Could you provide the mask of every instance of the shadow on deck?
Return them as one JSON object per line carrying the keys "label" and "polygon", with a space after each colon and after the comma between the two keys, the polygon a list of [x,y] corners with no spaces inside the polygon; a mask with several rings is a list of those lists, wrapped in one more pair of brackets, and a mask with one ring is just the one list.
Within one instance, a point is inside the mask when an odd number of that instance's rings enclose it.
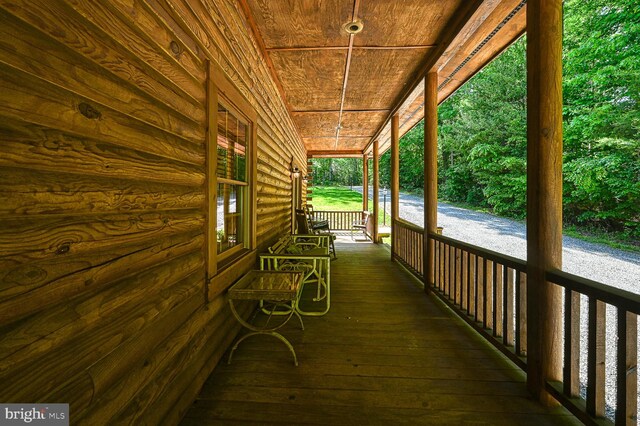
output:
{"label": "shadow on deck", "polygon": [[289,350],[273,338],[261,336],[247,340],[237,350],[231,365],[226,365],[227,353],[208,379],[195,402],[184,418],[182,425],[238,423],[337,424],[397,424],[402,423],[452,425],[544,425],[581,424],[562,407],[547,409],[530,399],[526,390],[524,374],[489,345],[436,299],[425,295],[415,279],[391,260],[388,249],[380,245],[355,243],[342,236],[337,244],[338,260],[332,263],[332,308],[325,317],[304,318],[306,331],[300,331],[296,321],[290,321],[282,331],[295,347],[300,365],[294,368]]}

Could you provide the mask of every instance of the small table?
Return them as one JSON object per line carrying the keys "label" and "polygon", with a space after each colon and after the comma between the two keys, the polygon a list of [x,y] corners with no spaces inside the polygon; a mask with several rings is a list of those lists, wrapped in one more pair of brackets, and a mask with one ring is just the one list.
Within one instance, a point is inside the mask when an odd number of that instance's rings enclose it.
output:
{"label": "small table", "polygon": [[[296,308],[302,281],[302,272],[252,270],[245,275],[228,290],[228,298],[231,311],[240,324],[251,331],[240,338],[231,350],[228,360],[229,365],[234,352],[242,341],[254,335],[263,334],[272,336],[282,341],[290,350],[293,355],[295,365],[298,365],[296,354],[293,347],[289,341],[277,331],[288,322],[293,315],[297,316],[304,331],[304,326]],[[235,300],[249,300],[270,302],[273,306],[265,325],[260,328],[244,320],[238,313],[234,305]],[[269,323],[274,315],[281,319],[277,325],[269,327]],[[276,309],[285,306],[285,311]]]}

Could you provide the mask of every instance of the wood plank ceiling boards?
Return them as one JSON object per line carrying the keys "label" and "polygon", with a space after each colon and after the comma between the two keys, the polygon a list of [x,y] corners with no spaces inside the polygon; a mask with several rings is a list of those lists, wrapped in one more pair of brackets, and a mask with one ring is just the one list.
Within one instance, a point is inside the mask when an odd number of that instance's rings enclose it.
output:
{"label": "wood plank ceiling boards", "polygon": [[[445,99],[521,35],[525,28],[525,0],[405,0],[401,2],[394,0],[241,0],[241,3],[289,109],[309,156],[357,156],[370,151],[372,139],[379,138],[381,153],[388,149],[390,136],[388,122],[393,113],[398,112],[400,119],[400,135],[406,133],[422,118],[423,76],[428,70],[437,70],[439,78],[439,103]],[[354,22],[362,23],[362,29],[354,34],[346,30]]]}

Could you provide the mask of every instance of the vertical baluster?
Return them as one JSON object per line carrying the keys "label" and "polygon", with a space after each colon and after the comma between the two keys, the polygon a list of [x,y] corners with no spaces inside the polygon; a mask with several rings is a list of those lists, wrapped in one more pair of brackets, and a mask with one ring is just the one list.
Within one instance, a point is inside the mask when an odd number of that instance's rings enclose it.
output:
{"label": "vertical baluster", "polygon": [[494,261],[493,270],[493,333],[494,337],[499,337],[503,335],[503,279],[503,275],[502,271],[504,266]]}
{"label": "vertical baluster", "polygon": [[444,285],[444,267],[443,269],[444,261],[444,246],[441,240],[437,243],[440,247],[440,264],[438,267],[438,274],[440,275],[440,279],[438,280],[439,286],[438,284],[438,289],[442,289]]}
{"label": "vertical baluster", "polygon": [[455,303],[460,306],[462,305],[461,299],[462,275],[461,269],[462,259],[462,249],[457,249],[456,258],[456,267],[455,290]]}
{"label": "vertical baluster", "polygon": [[442,284],[442,260],[443,254],[442,249],[442,245],[440,241],[436,241],[435,244],[437,244],[438,250],[438,256],[437,260],[438,264],[437,268],[438,270],[437,275],[437,279],[438,285],[435,287],[440,288]]}
{"label": "vertical baluster", "polygon": [[453,247],[453,255],[452,270],[451,293],[450,298],[455,306],[456,300],[457,288],[458,284],[457,279],[458,281],[457,270],[457,265],[458,251],[457,247]]}
{"label": "vertical baluster", "polygon": [[602,417],[605,413],[605,348],[606,306],[604,302],[600,301],[593,297],[589,297],[588,346],[587,371],[588,375],[587,388],[587,404],[586,402],[587,413],[595,417]]}
{"label": "vertical baluster", "polygon": [[516,305],[515,309],[516,315],[516,339],[515,346],[516,354],[520,356],[526,356],[527,350],[527,314],[526,316],[527,308],[526,273],[517,269],[516,276],[516,296],[515,301]]}
{"label": "vertical baluster", "polygon": [[503,314],[504,318],[503,323],[503,343],[507,346],[512,346],[514,343],[514,283],[513,276],[514,270],[504,265],[503,268],[503,302],[504,310]]}
{"label": "vertical baluster", "polygon": [[442,290],[446,296],[447,292],[449,281],[449,274],[450,270],[449,266],[450,252],[450,246],[447,244],[445,244],[445,253],[444,274],[445,277],[444,286]]}
{"label": "vertical baluster", "polygon": [[425,273],[424,268],[423,257],[424,259],[424,234],[420,233],[417,240],[418,241],[417,254],[418,252],[417,263],[418,269],[422,277]]}
{"label": "vertical baluster", "polygon": [[565,287],[564,329],[564,356],[563,379],[563,392],[568,396],[572,397],[579,396],[579,376],[580,354],[580,294]]}
{"label": "vertical baluster", "polygon": [[414,232],[414,244],[413,248],[414,256],[414,268],[418,274],[420,273],[419,264],[419,237],[418,233]]}
{"label": "vertical baluster", "polygon": [[412,237],[412,245],[411,249],[412,255],[412,266],[413,270],[417,272],[418,271],[417,266],[417,254],[418,256],[417,247],[417,233],[414,232],[416,231],[411,231]]}
{"label": "vertical baluster", "polygon": [[477,256],[476,275],[476,313],[475,318],[477,322],[483,321],[484,315],[484,285],[485,277],[484,270],[485,260],[481,256]]}
{"label": "vertical baluster", "polygon": [[477,284],[476,277],[476,270],[477,258],[475,254],[470,253],[469,272],[468,286],[467,305],[468,306],[467,313],[475,317],[476,313],[476,306],[477,302],[476,289]]}
{"label": "vertical baluster", "polygon": [[455,274],[455,264],[456,250],[454,246],[450,246],[449,251],[450,251],[449,266],[449,284],[447,292],[448,297],[450,300],[454,296]]}
{"label": "vertical baluster", "polygon": [[440,241],[434,240],[435,249],[434,256],[434,261],[435,265],[434,272],[434,283],[438,283],[434,287],[439,288],[441,281],[440,273],[441,269],[440,266],[442,253],[441,252],[441,246]]}
{"label": "vertical baluster", "polygon": [[456,248],[453,246],[449,246],[449,285],[447,289],[447,295],[450,301],[453,296],[453,288],[455,284],[456,280]]}
{"label": "vertical baluster", "polygon": [[469,253],[465,250],[462,251],[461,270],[461,288],[460,305],[462,310],[468,310],[468,288],[469,266]]}
{"label": "vertical baluster", "polygon": [[484,278],[483,283],[483,298],[484,303],[483,308],[484,312],[483,319],[483,326],[485,329],[492,328],[493,324],[493,317],[492,292],[493,262],[485,258],[484,260],[483,271]]}
{"label": "vertical baluster", "polygon": [[637,397],[638,393],[637,382],[638,378],[637,371],[637,363],[638,359],[637,346],[637,316],[622,309],[618,308],[617,317],[618,322],[617,327],[618,340],[617,351],[617,399],[615,421],[616,425],[621,426],[627,426],[636,425],[637,419]]}
{"label": "vertical baluster", "polygon": [[449,269],[448,265],[449,259],[449,248],[448,244],[445,243],[444,248],[445,259],[444,260],[444,281],[442,291],[446,296],[446,290],[448,286],[449,274]]}

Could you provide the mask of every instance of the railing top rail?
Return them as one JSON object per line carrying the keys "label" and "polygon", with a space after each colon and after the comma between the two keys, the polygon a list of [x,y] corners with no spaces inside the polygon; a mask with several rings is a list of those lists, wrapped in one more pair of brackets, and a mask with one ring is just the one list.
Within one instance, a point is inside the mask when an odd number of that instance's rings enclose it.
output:
{"label": "railing top rail", "polygon": [[314,210],[314,213],[365,213],[365,211],[361,210]]}
{"label": "railing top rail", "polygon": [[508,267],[521,271],[526,271],[526,261],[510,256],[490,250],[459,241],[452,238],[437,234],[430,233],[429,238],[446,243],[450,245],[467,251],[475,255],[478,255],[489,260],[495,261]]}
{"label": "railing top rail", "polygon": [[403,219],[396,219],[395,222],[399,224],[399,225],[415,232],[422,233],[424,233],[424,229],[421,227],[417,225],[407,221]]}
{"label": "railing top rail", "polygon": [[595,298],[603,302],[636,314],[640,316],[640,295],[631,292],[607,285],[562,271],[558,270],[547,272],[546,276],[547,280],[579,293]]}

